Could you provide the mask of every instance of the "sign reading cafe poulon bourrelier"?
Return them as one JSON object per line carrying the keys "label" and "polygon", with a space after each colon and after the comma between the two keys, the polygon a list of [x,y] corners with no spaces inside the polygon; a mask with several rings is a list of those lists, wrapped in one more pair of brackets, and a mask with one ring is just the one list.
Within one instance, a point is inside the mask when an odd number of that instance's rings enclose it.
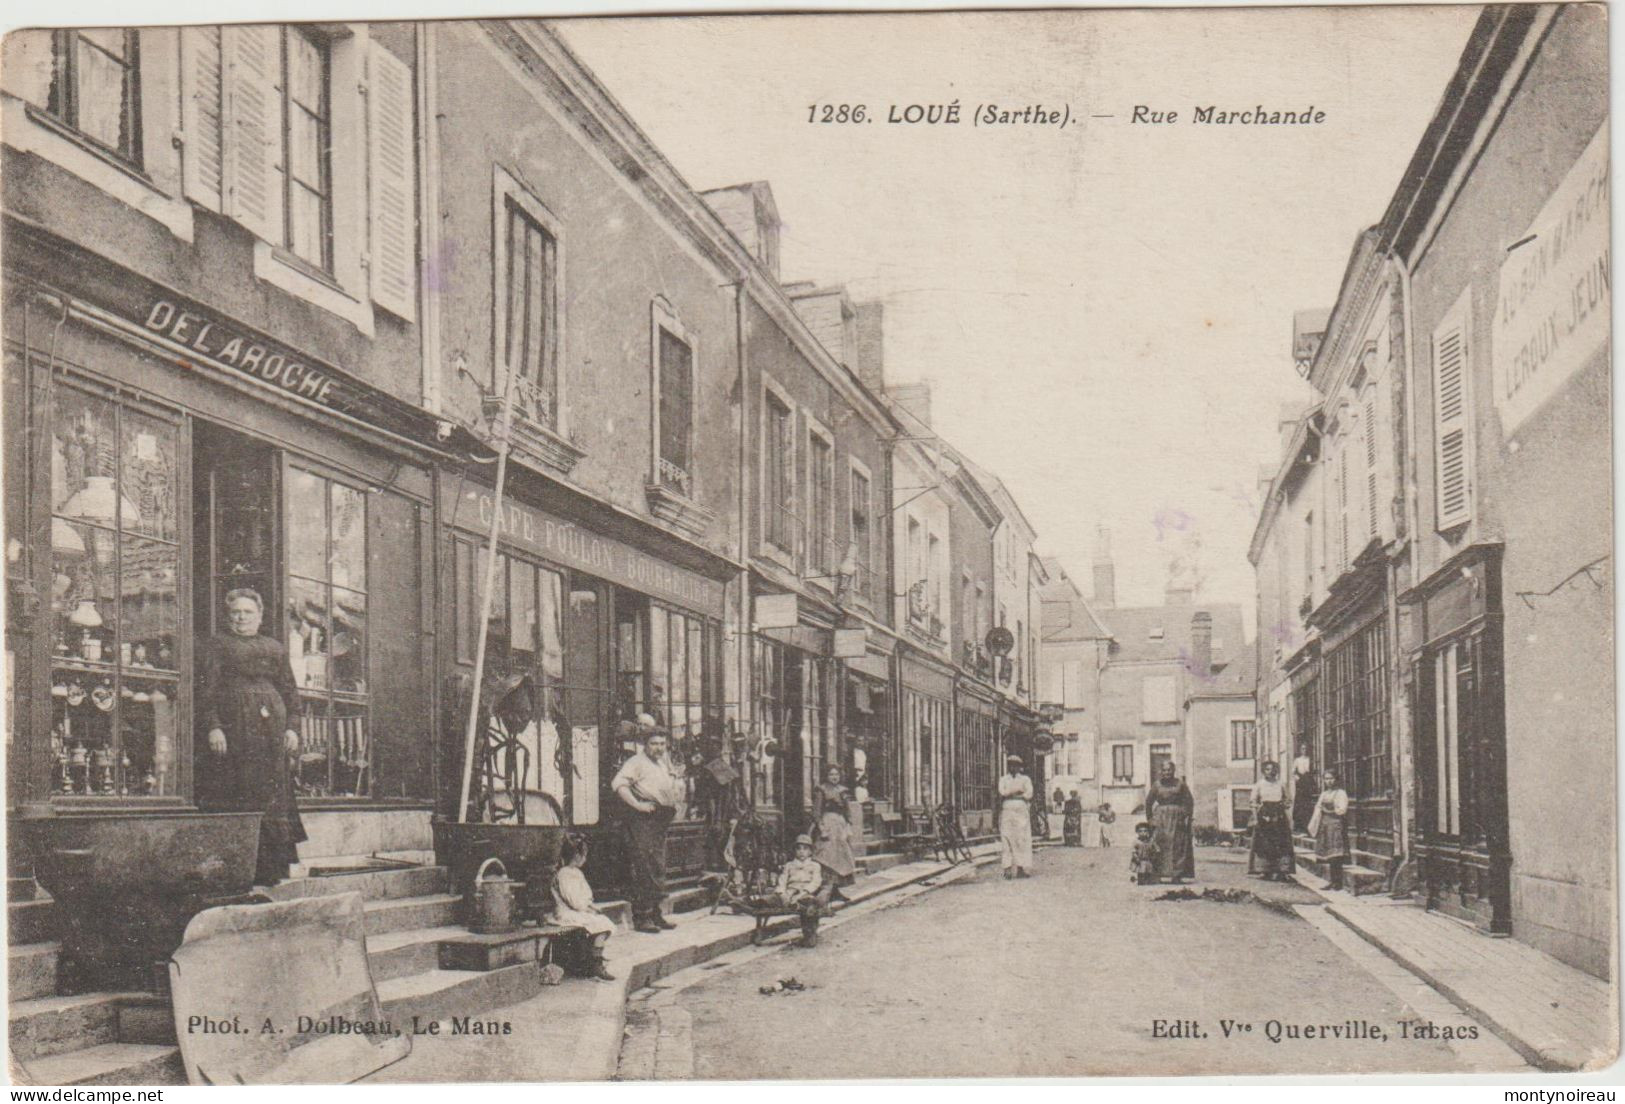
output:
{"label": "sign reading cafe poulon bourrelier", "polygon": [[[501,505],[500,533],[504,542],[560,566],[574,568],[649,595],[714,616],[723,616],[724,584],[662,560],[622,542],[508,498]],[[462,485],[453,480],[444,493],[441,505],[444,518],[457,527],[483,538],[488,535],[497,502],[489,489]]]}
{"label": "sign reading cafe poulon bourrelier", "polygon": [[1607,124],[1603,124],[1501,266],[1492,338],[1495,399],[1506,433],[1513,432],[1603,346],[1609,336],[1610,302],[1609,178]]}

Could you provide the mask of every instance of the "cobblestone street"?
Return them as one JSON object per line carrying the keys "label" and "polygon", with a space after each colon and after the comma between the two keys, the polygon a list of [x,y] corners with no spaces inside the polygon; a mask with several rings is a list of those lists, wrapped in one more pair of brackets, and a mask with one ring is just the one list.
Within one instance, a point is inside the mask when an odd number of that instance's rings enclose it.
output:
{"label": "cobblestone street", "polygon": [[[830,929],[816,950],[787,949],[677,976],[663,1012],[662,1035],[692,1046],[692,1075],[703,1078],[849,1078],[883,1076],[1015,1076],[1512,1071],[1528,1068],[1501,1042],[1325,915],[1318,896],[1303,887],[1268,885],[1245,876],[1239,853],[1202,850],[1195,888],[1253,889],[1269,902],[1156,901],[1168,887],[1134,887],[1127,878],[1125,850],[1041,850],[1034,880],[1010,883],[994,868]],[[1404,1024],[1423,1021],[1476,1034],[1477,1039],[1406,1038]],[[758,989],[793,975],[806,990],[765,996]]]}

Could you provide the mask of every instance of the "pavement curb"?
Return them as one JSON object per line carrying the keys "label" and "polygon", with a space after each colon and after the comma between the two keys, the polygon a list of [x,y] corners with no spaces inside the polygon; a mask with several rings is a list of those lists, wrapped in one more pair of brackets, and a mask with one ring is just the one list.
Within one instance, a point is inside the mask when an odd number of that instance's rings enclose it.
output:
{"label": "pavement curb", "polygon": [[1532,1065],[1544,1072],[1582,1072],[1586,1066],[1554,1055],[1551,1050],[1528,1040],[1505,1024],[1480,1004],[1467,998],[1455,987],[1376,935],[1360,923],[1358,917],[1349,915],[1340,903],[1327,899],[1326,911],[1364,940],[1438,992],[1506,1043]]}

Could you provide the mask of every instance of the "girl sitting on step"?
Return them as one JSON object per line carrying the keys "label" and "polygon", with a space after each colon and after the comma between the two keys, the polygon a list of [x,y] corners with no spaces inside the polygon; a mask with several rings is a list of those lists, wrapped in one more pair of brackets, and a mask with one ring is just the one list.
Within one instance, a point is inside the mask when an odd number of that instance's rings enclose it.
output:
{"label": "girl sitting on step", "polygon": [[588,855],[587,840],[582,834],[572,832],[565,835],[561,853],[561,866],[555,877],[554,891],[555,907],[551,921],[562,926],[578,926],[588,931],[591,942],[590,976],[604,981],[615,980],[605,964],[605,950],[608,940],[615,929],[614,924],[595,904],[591,887],[582,870]]}

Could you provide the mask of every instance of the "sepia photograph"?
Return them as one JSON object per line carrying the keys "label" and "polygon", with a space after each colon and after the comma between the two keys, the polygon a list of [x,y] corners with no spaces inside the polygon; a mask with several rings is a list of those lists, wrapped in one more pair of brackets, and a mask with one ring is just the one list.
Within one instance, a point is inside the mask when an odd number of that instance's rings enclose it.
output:
{"label": "sepia photograph", "polygon": [[150,5],[106,26],[31,3],[0,38],[0,177],[8,1082],[68,1086],[1153,1078],[1488,1075],[1519,1087],[1614,1066],[1619,1038],[1609,25],[1604,3],[596,14],[550,11],[314,21],[222,8],[211,26]]}

